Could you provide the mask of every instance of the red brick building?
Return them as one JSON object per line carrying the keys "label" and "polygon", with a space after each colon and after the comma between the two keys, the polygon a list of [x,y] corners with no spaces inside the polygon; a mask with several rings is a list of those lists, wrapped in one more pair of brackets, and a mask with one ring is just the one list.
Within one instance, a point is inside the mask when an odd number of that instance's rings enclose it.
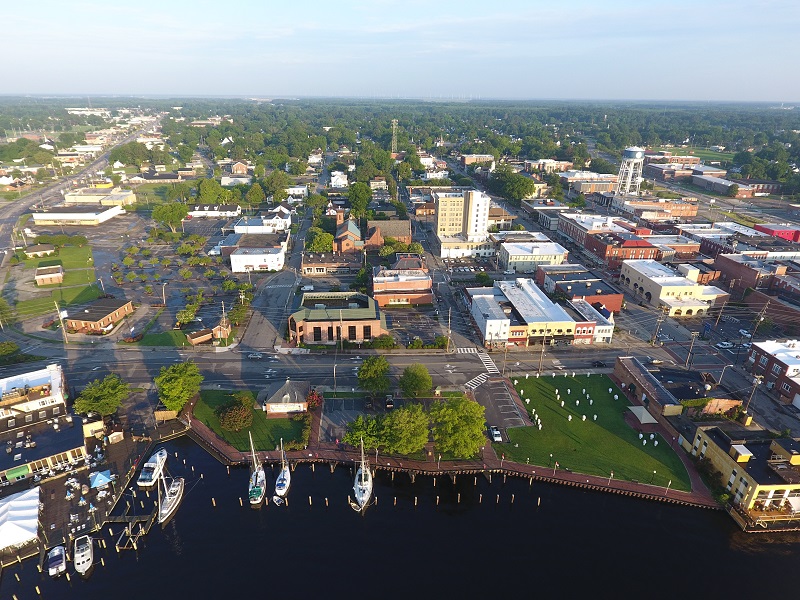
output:
{"label": "red brick building", "polygon": [[628,233],[601,233],[586,235],[585,248],[598,257],[612,269],[619,268],[624,260],[635,259],[656,259],[659,251],[655,246],[636,235]]}

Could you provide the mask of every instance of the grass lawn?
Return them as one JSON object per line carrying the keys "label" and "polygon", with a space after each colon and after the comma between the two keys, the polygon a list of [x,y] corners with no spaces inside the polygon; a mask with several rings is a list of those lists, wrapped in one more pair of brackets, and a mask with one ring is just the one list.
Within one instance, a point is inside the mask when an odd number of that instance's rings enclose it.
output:
{"label": "grass lawn", "polygon": [[[508,428],[507,432],[510,442],[501,446],[503,452],[513,461],[525,463],[528,458],[531,464],[550,466],[557,461],[560,468],[568,468],[575,472],[608,477],[613,470],[615,479],[634,480],[666,487],[671,479],[671,488],[690,491],[690,481],[686,469],[667,441],[656,435],[657,447],[646,433],[647,445],[642,445],[638,432],[628,426],[624,419],[629,402],[608,376],[590,376],[518,379],[517,391],[523,400],[529,399],[528,410],[534,409],[542,423],[542,430],[535,427]],[[555,395],[556,388],[565,404],[562,409]],[[583,389],[589,394],[594,404],[589,404]],[[586,415],[586,421],[582,421],[582,415]]]}
{"label": "grass lawn", "polygon": [[187,339],[185,333],[176,329],[159,333],[145,334],[142,339],[136,344],[148,346],[176,346],[180,347],[187,344]]}
{"label": "grass lawn", "polygon": [[731,161],[734,155],[733,153],[725,152],[718,152],[696,147],[688,148],[680,148],[673,147],[671,148],[662,148],[661,150],[672,152],[673,155],[687,156],[696,156],[706,163],[713,161]]}
{"label": "grass lawn", "polygon": [[149,196],[152,201],[156,197],[163,201],[167,201],[167,193],[169,189],[169,186],[162,183],[144,183],[139,185],[133,190],[137,197],[137,202],[141,203],[144,202],[144,197]]}
{"label": "grass lawn", "polygon": [[55,312],[54,300],[58,301],[60,306],[77,305],[90,302],[98,298],[102,292],[98,286],[92,285],[88,285],[81,287],[58,288],[52,291],[50,296],[21,301],[16,303],[15,308],[18,316],[23,319],[30,317],[41,315],[51,312]]}
{"label": "grass lawn", "polygon": [[[253,410],[253,423],[249,430],[252,434],[255,450],[273,451],[280,443],[282,437],[285,445],[287,440],[300,440],[302,435],[302,423],[294,421],[288,418],[273,418],[267,419],[266,414],[260,410]],[[223,430],[215,413],[215,409],[231,400],[232,391],[214,390],[203,390],[194,408],[194,417],[200,420],[232,446],[241,451],[249,451],[250,447],[249,443],[248,430],[233,432]],[[246,392],[250,395],[255,399],[251,392]]]}
{"label": "grass lawn", "polygon": [[90,259],[92,256],[92,251],[90,246],[87,245],[82,247],[68,246],[60,248],[57,255],[53,255],[40,258],[27,259],[22,261],[25,269],[34,269],[40,267],[62,265],[65,271],[72,269],[85,269],[92,266]]}

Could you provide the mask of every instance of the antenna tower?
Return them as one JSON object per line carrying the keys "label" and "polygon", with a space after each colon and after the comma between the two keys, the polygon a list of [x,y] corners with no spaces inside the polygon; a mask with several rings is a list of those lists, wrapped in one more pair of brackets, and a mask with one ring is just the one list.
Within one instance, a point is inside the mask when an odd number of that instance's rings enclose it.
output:
{"label": "antenna tower", "polygon": [[398,120],[393,118],[391,122],[392,126],[392,135],[391,150],[392,154],[397,154],[397,130]]}

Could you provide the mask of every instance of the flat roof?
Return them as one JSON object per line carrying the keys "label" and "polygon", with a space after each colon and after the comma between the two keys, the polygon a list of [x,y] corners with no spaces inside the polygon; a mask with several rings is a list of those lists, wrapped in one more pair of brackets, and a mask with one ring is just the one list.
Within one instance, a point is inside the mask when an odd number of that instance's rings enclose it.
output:
{"label": "flat roof", "polygon": [[58,394],[61,394],[61,386],[63,377],[61,366],[57,364],[51,364],[44,368],[0,379],[0,394],[5,394],[11,391],[15,388],[20,389],[24,389],[26,385],[30,388],[35,388],[44,385],[50,385],[50,397],[54,397]]}
{"label": "flat roof", "polygon": [[554,242],[503,242],[502,246],[510,256],[529,255],[536,255],[540,256],[547,255],[562,255],[567,253],[567,250],[559,244]]}
{"label": "flat roof", "polygon": [[499,281],[494,284],[512,304],[519,315],[527,323],[532,323],[546,321],[572,321],[572,319],[561,306],[553,303],[536,285],[532,279],[518,278],[514,281]]}
{"label": "flat roof", "polygon": [[283,250],[281,247],[239,247],[230,255],[243,256],[248,256],[271,255],[280,254]]}
{"label": "flat roof", "polygon": [[[20,466],[84,446],[84,442],[82,422],[80,417],[74,417],[67,423],[62,416],[59,420],[59,429],[54,429],[52,424],[41,422],[25,428],[25,436],[30,435],[30,441],[35,442],[35,446],[26,448],[24,443],[26,438],[17,438],[18,430],[11,431],[0,436],[0,444],[7,445],[8,440],[12,442],[12,453],[0,452],[0,472],[16,466]],[[15,447],[18,442],[23,442],[20,448]]]}
{"label": "flat roof", "polygon": [[46,216],[50,214],[58,215],[59,214],[83,214],[95,216],[99,216],[106,212],[113,210],[117,210],[118,206],[99,207],[96,205],[77,205],[75,206],[58,206],[54,207],[50,210],[39,211],[33,213],[34,218],[37,216]]}
{"label": "flat roof", "polygon": [[509,317],[501,307],[494,296],[478,296],[473,298],[473,306],[477,307],[477,310],[484,315],[487,320],[509,320]]}

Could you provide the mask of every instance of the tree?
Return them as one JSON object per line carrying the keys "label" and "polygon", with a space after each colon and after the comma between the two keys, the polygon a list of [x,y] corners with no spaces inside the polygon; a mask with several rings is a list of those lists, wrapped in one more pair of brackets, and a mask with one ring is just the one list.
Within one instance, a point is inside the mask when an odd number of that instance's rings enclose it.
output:
{"label": "tree", "polygon": [[152,218],[157,222],[168,227],[175,234],[176,229],[187,215],[189,210],[187,205],[175,202],[160,205],[154,208],[152,212]]}
{"label": "tree", "polygon": [[199,202],[209,204],[215,203],[223,195],[225,191],[216,179],[201,179],[197,185],[197,198]]}
{"label": "tree", "polygon": [[424,449],[429,437],[429,417],[421,404],[415,403],[393,411],[380,423],[381,438],[385,452],[408,455],[416,453]]}
{"label": "tree", "polygon": [[728,197],[732,198],[736,198],[739,192],[739,187],[737,184],[733,184],[728,188],[727,195]]}
{"label": "tree", "polygon": [[196,395],[204,378],[200,373],[197,365],[190,361],[185,363],[179,363],[168,367],[162,366],[160,373],[155,379],[155,384],[159,394],[159,399],[168,410],[180,411],[189,399]]}
{"label": "tree", "polygon": [[493,286],[493,281],[492,277],[488,274],[484,272],[478,272],[475,277],[475,282],[484,287],[488,287]]}
{"label": "tree", "polygon": [[309,393],[306,398],[307,405],[309,410],[315,409],[322,405],[323,401],[323,395],[315,389],[312,389]]}
{"label": "tree", "polygon": [[332,251],[334,236],[317,227],[310,227],[306,234],[305,251],[319,253]]}
{"label": "tree", "polygon": [[388,375],[390,366],[386,358],[380,355],[366,357],[358,371],[359,386],[363,389],[374,395],[384,392],[389,389],[389,380]]}
{"label": "tree", "polygon": [[101,379],[96,379],[88,384],[75,400],[74,411],[80,414],[86,414],[90,412],[95,412],[103,416],[114,414],[130,393],[130,385],[115,374],[111,374]]}
{"label": "tree", "polygon": [[259,183],[254,183],[248,191],[245,198],[250,206],[258,205],[264,202],[266,198],[266,195],[263,189]]}
{"label": "tree", "polygon": [[0,343],[0,357],[8,356],[14,354],[20,350],[19,346],[15,343],[11,341],[4,341]]}
{"label": "tree", "polygon": [[424,254],[424,249],[421,243],[417,242],[412,242],[408,247],[408,252],[418,254]]}
{"label": "tree", "polygon": [[358,447],[362,438],[365,448],[376,448],[380,446],[382,438],[381,431],[378,420],[373,417],[359,415],[356,419],[348,424],[346,433],[343,437],[342,441],[352,446]]}
{"label": "tree", "polygon": [[253,417],[253,401],[249,394],[244,392],[237,392],[234,396],[232,400],[219,407],[216,412],[220,422],[220,426],[225,430],[237,432],[249,427],[252,425]]}
{"label": "tree", "polygon": [[360,182],[355,182],[350,188],[348,192],[348,198],[350,202],[351,210],[352,215],[357,218],[363,217],[366,213],[367,208],[372,198],[372,191],[366,183]]}
{"label": "tree", "polygon": [[449,398],[445,401],[433,404],[430,411],[434,439],[437,451],[450,452],[457,457],[470,458],[478,454],[480,448],[485,444],[484,425],[484,407],[468,398],[462,396]]}
{"label": "tree", "polygon": [[432,387],[432,379],[426,366],[419,363],[414,363],[405,368],[399,380],[399,386],[405,396],[414,397],[430,391]]}
{"label": "tree", "polygon": [[372,340],[372,347],[375,349],[391,349],[396,347],[396,342],[392,336],[388,334],[382,334]]}

